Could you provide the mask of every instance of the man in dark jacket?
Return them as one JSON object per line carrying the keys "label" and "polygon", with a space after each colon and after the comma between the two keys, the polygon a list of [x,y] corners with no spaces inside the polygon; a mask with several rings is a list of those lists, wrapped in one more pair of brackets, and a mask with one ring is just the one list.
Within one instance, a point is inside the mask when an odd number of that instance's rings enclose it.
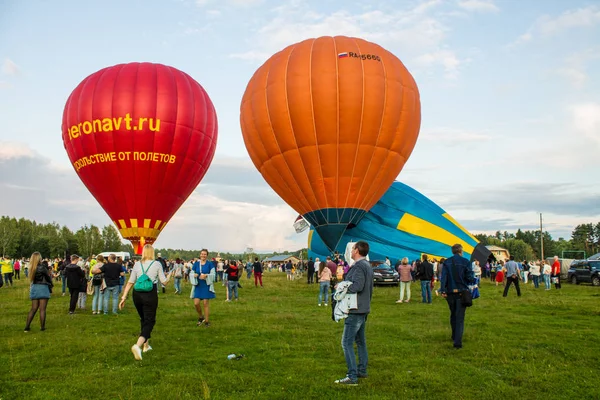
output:
{"label": "man in dark jacket", "polygon": [[[365,330],[366,326],[367,317],[370,312],[370,307],[373,288],[373,271],[370,263],[366,260],[369,250],[369,246],[367,242],[359,241],[354,244],[351,252],[354,263],[346,275],[345,281],[352,282],[347,291],[349,293],[355,293],[357,296],[357,308],[350,310],[345,322],[342,340],[342,345],[347,365],[347,376],[334,382],[338,384],[349,385],[357,385],[359,378],[367,377],[368,352],[367,351]],[[358,354],[358,366],[356,362],[356,356],[354,350],[354,342],[356,342]]]}
{"label": "man in dark jacket", "polygon": [[452,246],[453,256],[445,260],[442,269],[442,274],[440,292],[447,301],[450,309],[450,320],[452,331],[452,338],[455,350],[462,348],[462,338],[464,330],[464,323],[466,308],[462,303],[460,294],[464,291],[469,290],[467,285],[475,283],[474,274],[468,259],[464,258],[462,245],[456,244]]}
{"label": "man in dark jacket", "polygon": [[74,314],[78,299],[82,283],[85,279],[85,273],[77,263],[79,260],[79,256],[74,254],[70,256],[71,262],[65,269],[65,278],[67,281],[67,286],[69,290],[70,295],[69,314]]}
{"label": "man in dark jacket", "polygon": [[418,264],[418,270],[417,275],[421,282],[422,302],[432,304],[431,291],[431,281],[433,277],[433,266],[428,260],[428,256],[424,253],[422,257],[422,262]]}
{"label": "man in dark jacket", "polygon": [[314,279],[313,279],[315,271],[315,264],[311,256],[310,258],[307,265],[308,269],[307,272],[308,276],[308,280],[307,283],[310,284],[314,282]]}

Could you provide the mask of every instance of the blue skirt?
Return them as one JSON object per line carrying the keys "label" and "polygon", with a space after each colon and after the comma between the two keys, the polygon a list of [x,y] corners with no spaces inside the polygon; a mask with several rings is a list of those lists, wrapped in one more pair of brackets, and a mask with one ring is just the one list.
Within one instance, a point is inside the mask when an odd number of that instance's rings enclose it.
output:
{"label": "blue skirt", "polygon": [[49,299],[50,295],[49,286],[45,284],[32,284],[30,287],[30,300]]}
{"label": "blue skirt", "polygon": [[193,298],[203,299],[212,299],[216,297],[215,293],[214,293],[209,290],[209,286],[207,285],[205,280],[199,280],[199,284],[196,286],[194,288]]}

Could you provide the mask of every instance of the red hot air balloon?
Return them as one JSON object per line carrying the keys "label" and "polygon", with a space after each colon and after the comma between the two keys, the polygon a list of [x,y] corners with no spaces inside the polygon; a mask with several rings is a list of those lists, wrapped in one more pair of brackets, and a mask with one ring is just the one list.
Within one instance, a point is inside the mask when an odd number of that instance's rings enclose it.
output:
{"label": "red hot air balloon", "polygon": [[202,86],[187,74],[172,67],[149,63],[128,63],[105,68],[85,78],[69,96],[63,113],[62,134],[64,145],[73,167],[87,188],[108,214],[123,236],[131,241],[138,255],[145,243],[153,243],[171,218],[203,178],[213,158],[217,140],[217,118],[213,104]]}
{"label": "red hot air balloon", "polygon": [[362,39],[338,36],[309,39],[292,45],[275,54],[256,71],[248,84],[242,100],[240,121],[245,144],[253,163],[275,192],[314,227],[329,249],[333,251],[347,227],[356,225],[362,217],[384,194],[399,174],[410,155],[418,137],[421,119],[419,93],[414,79],[400,60],[382,47]]}

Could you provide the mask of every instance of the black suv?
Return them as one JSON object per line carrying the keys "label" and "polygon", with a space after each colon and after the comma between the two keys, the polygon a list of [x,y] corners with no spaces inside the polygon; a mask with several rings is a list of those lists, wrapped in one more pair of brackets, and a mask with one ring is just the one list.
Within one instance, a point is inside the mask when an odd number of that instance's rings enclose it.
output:
{"label": "black suv", "polygon": [[384,261],[371,261],[371,265],[373,266],[374,285],[399,285],[399,275],[392,266],[388,266]]}
{"label": "black suv", "polygon": [[572,263],[568,271],[568,281],[574,284],[578,284],[584,282],[592,283],[593,286],[600,286],[600,260],[577,260]]}

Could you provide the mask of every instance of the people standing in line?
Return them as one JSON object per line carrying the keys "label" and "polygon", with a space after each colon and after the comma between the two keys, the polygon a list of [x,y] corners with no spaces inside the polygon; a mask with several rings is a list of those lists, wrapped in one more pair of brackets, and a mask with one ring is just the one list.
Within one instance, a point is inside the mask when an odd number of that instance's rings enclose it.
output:
{"label": "people standing in line", "polygon": [[440,292],[443,297],[446,298],[450,311],[450,321],[452,332],[452,339],[454,348],[458,349],[462,348],[462,341],[464,330],[464,324],[466,309],[461,300],[461,295],[463,291],[469,291],[468,285],[473,285],[475,282],[474,275],[469,260],[463,257],[463,248],[461,244],[456,244],[452,246],[453,256],[445,260],[442,269],[442,274]]}
{"label": "people standing in line", "polygon": [[102,297],[103,305],[99,308],[102,308],[105,315],[108,314],[109,304],[109,299],[112,299],[112,313],[116,315],[118,311],[119,279],[125,275],[122,271],[122,265],[117,262],[116,255],[110,254],[108,258],[108,263],[101,262],[98,258],[98,262],[93,268],[92,272],[95,276],[102,275],[106,286]]}
{"label": "people standing in line", "polygon": [[[102,255],[98,255],[96,259],[96,264],[92,268],[92,283],[94,290],[92,304],[92,314],[94,315],[103,313],[102,312],[104,301],[105,291],[102,290],[104,275],[99,269],[104,265],[104,258]],[[104,313],[107,314],[108,310],[104,308]],[[99,271],[101,272],[94,272]],[[116,308],[116,301],[115,306]]]}
{"label": "people standing in line", "polygon": [[[353,245],[351,252],[351,257],[355,261],[345,277],[345,281],[352,282],[346,291],[349,293],[355,293],[357,298],[357,308],[349,311],[348,316],[345,320],[344,329],[342,336],[342,346],[347,366],[347,373],[345,377],[335,381],[336,384],[357,386],[358,378],[367,378],[368,356],[366,337],[366,325],[371,303],[373,288],[373,270],[370,264],[366,259],[369,251],[369,246],[367,242],[359,241]],[[354,351],[354,342],[356,344],[358,356],[358,365],[356,361],[356,355]]]}
{"label": "people standing in line", "polygon": [[[67,286],[69,290],[70,296],[69,310],[69,314],[74,314],[77,304],[82,281],[86,281],[84,270],[77,264],[80,260],[79,256],[75,254],[70,256],[71,263],[65,267],[65,277],[67,281]],[[33,270],[30,272],[33,274]]]}
{"label": "people standing in line", "polygon": [[[560,278],[561,268],[561,264],[558,256],[554,256],[554,260],[552,266],[552,281],[553,281],[555,285],[555,289],[561,289],[561,282]],[[12,282],[11,280],[11,284],[12,286]]]}
{"label": "people standing in line", "polygon": [[[142,354],[152,350],[149,342],[156,320],[156,314],[158,306],[158,283],[159,279],[163,286],[167,285],[171,275],[165,276],[163,266],[155,258],[155,253],[152,245],[148,244],[143,247],[141,260],[135,263],[123,292],[119,305],[120,311],[124,308],[129,292],[134,286],[132,295],[134,305],[140,318],[140,323],[141,327],[137,342],[130,348],[136,360],[142,360]],[[138,279],[146,279],[142,276],[146,276],[152,283],[152,288],[148,291],[139,291],[135,289],[134,285]]]}
{"label": "people standing in line", "polygon": [[428,257],[425,253],[422,256],[422,261],[418,267],[417,275],[420,280],[421,286],[422,302],[432,304],[431,285],[434,273],[433,269],[433,265],[428,261]]}
{"label": "people standing in line", "polygon": [[[262,263],[259,261],[258,257],[255,257],[254,263],[252,264],[253,274],[254,272],[255,287],[258,287],[258,283],[260,283],[260,286],[263,287],[262,277],[263,269]],[[236,298],[237,300],[237,295]]]}
{"label": "people standing in line", "polygon": [[327,306],[328,304],[330,287],[332,276],[331,270],[327,267],[325,263],[320,263],[318,274],[319,284],[318,306],[321,306],[323,298],[324,300],[324,305]]}
{"label": "people standing in line", "polygon": [[238,284],[240,273],[239,269],[235,261],[236,260],[231,260],[224,273],[227,274],[228,290],[228,294],[226,302],[230,302],[235,297],[236,302],[239,298],[238,293]]}
{"label": "people standing in line", "polygon": [[210,313],[210,300],[216,298],[214,284],[216,273],[214,263],[208,260],[208,249],[201,249],[199,260],[194,263],[191,273],[194,273],[197,279],[197,284],[194,288],[193,293],[193,299],[195,308],[198,314],[197,326],[210,327],[210,323],[209,319]]}
{"label": "people standing in line", "polygon": [[50,297],[51,289],[53,286],[52,277],[48,268],[48,267],[41,262],[41,254],[38,252],[34,252],[30,258],[31,272],[29,276],[30,288],[30,298],[32,305],[27,317],[24,332],[29,332],[31,323],[39,308],[40,316],[41,331],[45,331],[46,313],[47,304]]}
{"label": "people standing in line", "polygon": [[533,284],[536,289],[539,288],[540,268],[539,262],[532,262],[530,268],[530,275],[532,279],[533,283]]}
{"label": "people standing in line", "polygon": [[[409,265],[409,261],[407,257],[405,257],[400,261],[400,265],[396,268],[400,276],[400,295],[399,299],[396,303],[410,302],[411,295],[411,291],[412,273],[413,269],[412,265]],[[407,295],[404,301],[404,297],[405,291]]]}
{"label": "people standing in line", "polygon": [[503,297],[507,297],[508,292],[511,284],[514,284],[517,292],[517,296],[521,296],[521,293],[519,283],[520,278],[519,277],[519,271],[518,264],[514,260],[514,256],[511,254],[510,259],[505,265],[506,273],[506,283],[503,294]]}
{"label": "people standing in line", "polygon": [[311,256],[307,264],[307,284],[310,284],[314,282],[315,264]]}
{"label": "people standing in line", "polygon": [[77,304],[78,309],[86,309],[87,293],[87,285],[89,280],[92,279],[91,270],[97,262],[95,256],[90,262],[85,263],[81,263],[82,259],[78,264],[82,269],[84,273],[84,277],[81,279],[80,284],[78,297]]}

